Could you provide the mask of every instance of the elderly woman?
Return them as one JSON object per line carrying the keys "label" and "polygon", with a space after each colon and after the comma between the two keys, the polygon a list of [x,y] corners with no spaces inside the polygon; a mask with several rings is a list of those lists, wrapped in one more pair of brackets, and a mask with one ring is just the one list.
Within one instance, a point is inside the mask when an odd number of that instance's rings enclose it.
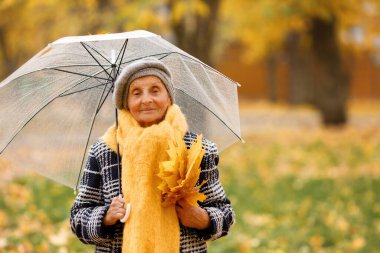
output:
{"label": "elderly woman", "polygon": [[[185,117],[174,101],[174,91],[170,71],[160,60],[147,58],[135,62],[125,67],[116,82],[113,97],[114,102],[119,111],[118,127],[112,126],[91,148],[77,196],[72,207],[70,219],[72,230],[83,243],[96,244],[96,252],[155,252],[159,253],[182,252],[207,252],[206,241],[216,239],[227,234],[234,221],[234,213],[219,180],[217,167],[219,159],[216,145],[203,138],[202,143],[205,153],[202,159],[198,185],[205,181],[199,191],[207,196],[206,200],[195,207],[182,198],[174,205],[168,206],[162,205],[162,196],[158,187],[160,183],[159,172],[159,165],[167,156],[168,142],[177,135],[181,135],[188,149],[197,138],[197,135],[188,131]],[[126,214],[125,203],[131,203],[130,215],[125,224],[119,222]],[[118,175],[118,163],[121,159],[121,180]],[[122,188],[123,198],[119,194],[120,180]],[[120,151],[120,160],[117,154],[118,147]]]}

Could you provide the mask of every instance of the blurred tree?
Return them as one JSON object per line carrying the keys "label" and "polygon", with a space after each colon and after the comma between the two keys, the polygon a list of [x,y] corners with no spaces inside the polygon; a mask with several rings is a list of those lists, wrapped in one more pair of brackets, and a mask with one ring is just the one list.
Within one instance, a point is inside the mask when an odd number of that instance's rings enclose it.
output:
{"label": "blurred tree", "polygon": [[[147,29],[157,33],[166,35],[175,44],[182,49],[203,61],[211,65],[213,64],[213,50],[218,24],[219,9],[221,0],[162,0],[158,1],[148,0],[144,1],[130,0],[127,4],[119,3],[119,21],[124,24],[124,30]],[[142,10],[137,13],[136,10]]]}
{"label": "blurred tree", "polygon": [[[177,45],[182,49],[188,52],[203,61],[211,65],[213,62],[211,56],[211,52],[214,45],[216,29],[217,29],[220,0],[213,0],[195,1],[194,11],[184,11],[188,9],[188,1],[182,1],[168,0],[168,7],[173,16],[171,18],[171,27],[172,27],[177,39]],[[184,9],[180,16],[176,14],[179,8]]]}
{"label": "blurred tree", "polygon": [[307,47],[303,46],[304,42],[303,36],[298,32],[290,32],[285,40],[284,50],[286,53],[287,59],[289,66],[289,102],[295,104],[303,104],[301,103],[313,104],[315,103],[314,99],[315,95],[315,83],[313,82],[311,77],[312,73],[312,62],[311,53]]}
{"label": "blurred tree", "polygon": [[39,50],[43,48],[47,43],[65,35],[75,35],[87,30],[88,25],[87,18],[83,19],[83,14],[91,13],[96,5],[95,0],[67,1],[52,0],[48,1],[30,0],[8,0],[4,1],[0,1],[0,35],[0,78],[9,74]]}
{"label": "blurred tree", "polygon": [[[342,49],[338,39],[339,31],[355,24],[362,11],[363,0],[334,1],[324,0],[292,0],[282,1],[270,0],[248,1],[241,0],[231,1],[225,0],[224,5],[224,13],[223,17],[231,21],[231,26],[227,28],[233,32],[233,37],[246,46],[246,58],[249,60],[263,58],[267,56],[272,57],[274,51],[280,52],[282,50],[286,50],[290,69],[290,96],[291,102],[300,103],[312,103],[319,109],[325,124],[341,124],[346,122],[346,104],[348,96],[349,82],[348,70],[343,66],[341,55]],[[238,15],[243,12],[250,13],[250,15]],[[269,89],[276,86],[270,84]]]}
{"label": "blurred tree", "polygon": [[324,124],[341,124],[345,123],[347,119],[346,112],[346,104],[348,96],[349,84],[347,69],[344,69],[340,53],[340,49],[337,40],[337,24],[334,16],[331,20],[326,20],[317,17],[312,19],[312,27],[309,32],[311,36],[312,43],[313,69],[313,76],[314,80],[310,80],[311,85],[314,82],[315,92],[316,90],[314,103],[321,112]]}
{"label": "blurred tree", "polygon": [[275,102],[277,101],[277,85],[276,74],[274,74],[276,71],[276,56],[272,54],[273,55],[268,55],[266,58],[267,79],[268,86],[268,90],[267,95],[270,101]]}
{"label": "blurred tree", "polygon": [[11,32],[17,20],[18,12],[23,3],[20,1],[15,0],[11,1],[4,1],[0,2],[0,16],[8,18],[0,18],[0,60],[1,58],[0,67],[0,76],[4,76],[6,74],[11,72],[15,67],[17,61],[13,54],[14,42],[8,39],[11,35]]}

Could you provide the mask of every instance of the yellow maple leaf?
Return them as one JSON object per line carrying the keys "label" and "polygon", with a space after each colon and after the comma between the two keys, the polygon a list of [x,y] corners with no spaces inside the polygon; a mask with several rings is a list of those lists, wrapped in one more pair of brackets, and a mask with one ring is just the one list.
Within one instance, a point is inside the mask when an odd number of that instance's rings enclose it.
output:
{"label": "yellow maple leaf", "polygon": [[200,188],[206,181],[203,181],[200,185],[196,186],[201,171],[200,167],[205,151],[202,146],[202,135],[199,135],[196,140],[192,144],[189,150],[187,149],[182,137],[178,135],[173,140],[169,141],[169,147],[167,151],[169,156],[169,160],[161,162],[159,166],[159,173],[157,174],[162,180],[158,188],[162,192],[163,205],[166,206],[174,204],[180,199],[185,199],[190,205],[197,206],[199,201],[201,202],[205,200],[207,196],[198,192]]}
{"label": "yellow maple leaf", "polygon": [[194,187],[199,178],[200,172],[200,164],[203,158],[205,151],[202,146],[202,135],[199,135],[194,143],[193,143],[188,152],[188,162],[187,171],[185,179],[183,183],[185,187]]}
{"label": "yellow maple leaf", "polygon": [[198,206],[198,201],[202,202],[208,197],[205,194],[197,192],[193,192],[188,194],[183,198],[191,205],[194,206]]}

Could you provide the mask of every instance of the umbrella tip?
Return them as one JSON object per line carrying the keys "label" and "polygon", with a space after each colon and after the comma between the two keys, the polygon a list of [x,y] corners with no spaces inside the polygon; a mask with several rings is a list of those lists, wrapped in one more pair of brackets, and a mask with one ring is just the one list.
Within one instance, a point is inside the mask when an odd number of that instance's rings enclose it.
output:
{"label": "umbrella tip", "polygon": [[247,142],[245,140],[241,138],[241,142],[244,144]]}
{"label": "umbrella tip", "polygon": [[241,84],[237,82],[236,83],[238,87],[241,87]]}

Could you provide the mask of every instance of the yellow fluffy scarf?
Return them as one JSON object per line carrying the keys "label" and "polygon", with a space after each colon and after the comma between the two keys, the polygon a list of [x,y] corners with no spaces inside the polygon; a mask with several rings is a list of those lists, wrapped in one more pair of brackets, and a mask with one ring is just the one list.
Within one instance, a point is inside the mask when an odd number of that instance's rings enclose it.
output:
{"label": "yellow fluffy scarf", "polygon": [[[127,110],[121,110],[119,113],[119,126],[117,136],[118,141],[122,158],[122,190],[126,203],[131,203],[131,212],[129,217],[124,226],[122,252],[145,253],[179,252],[180,231],[179,224],[174,205],[164,207],[162,204],[161,193],[158,187],[162,180],[157,175],[159,172],[159,163],[167,159],[168,140],[173,140],[179,133],[182,137],[187,129],[187,125],[185,117],[177,105],[173,105],[169,107],[164,120],[157,124],[144,128],[140,126]],[[116,151],[115,125],[107,130],[105,134],[102,138],[113,151]]]}

